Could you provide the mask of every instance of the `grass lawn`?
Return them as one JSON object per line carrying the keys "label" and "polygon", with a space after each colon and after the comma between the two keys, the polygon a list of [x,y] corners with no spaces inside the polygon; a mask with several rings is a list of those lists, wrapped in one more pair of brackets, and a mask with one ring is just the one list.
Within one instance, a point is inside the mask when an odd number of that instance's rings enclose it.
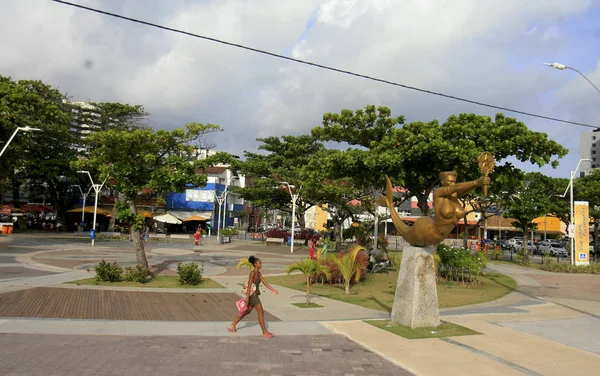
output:
{"label": "grass lawn", "polygon": [[[344,295],[344,286],[312,284],[310,290],[314,294],[369,308],[391,312],[398,275],[397,272],[368,274],[365,281],[351,287],[349,295]],[[438,282],[437,286],[439,303],[440,308],[454,307],[487,302],[498,299],[513,291],[516,287],[516,282],[510,277],[500,274],[489,274],[481,278],[481,285],[474,287],[466,287],[456,282]],[[301,275],[266,277],[269,283],[305,292],[305,277]]]}
{"label": "grass lawn", "polygon": [[376,320],[372,321],[370,320],[365,322],[376,327],[408,339],[415,339],[438,338],[457,336],[474,335],[481,334],[472,330],[449,322],[442,322],[441,326],[430,328],[417,328],[413,329],[387,320]]}
{"label": "grass lawn", "polygon": [[213,288],[224,288],[222,285],[208,278],[203,278],[199,285],[183,285],[179,284],[177,276],[161,275],[157,275],[152,280],[147,283],[131,282],[126,281],[116,282],[96,282],[95,278],[90,278],[67,282],[68,284],[87,285],[112,286],[113,287],[136,287],[159,288],[188,288],[192,289]]}
{"label": "grass lawn", "polygon": [[[541,270],[541,263],[537,261],[535,262],[531,262],[527,265],[524,265],[516,262],[516,260],[511,261],[509,260],[489,260],[490,263],[508,264],[513,266],[517,266],[525,268],[530,268],[534,269]],[[555,258],[552,260],[554,261],[557,259]]]}
{"label": "grass lawn", "polygon": [[314,303],[311,302],[310,304],[304,303],[292,303],[292,305],[293,305],[300,308],[321,308],[324,306]]}

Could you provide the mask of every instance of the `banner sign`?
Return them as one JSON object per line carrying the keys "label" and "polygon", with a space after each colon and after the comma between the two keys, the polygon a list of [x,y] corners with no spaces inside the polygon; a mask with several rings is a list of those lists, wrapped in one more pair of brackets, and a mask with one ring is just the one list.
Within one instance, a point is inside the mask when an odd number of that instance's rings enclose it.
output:
{"label": "banner sign", "polygon": [[574,201],[574,233],[575,241],[574,239],[575,265],[589,265],[589,203],[585,201]]}

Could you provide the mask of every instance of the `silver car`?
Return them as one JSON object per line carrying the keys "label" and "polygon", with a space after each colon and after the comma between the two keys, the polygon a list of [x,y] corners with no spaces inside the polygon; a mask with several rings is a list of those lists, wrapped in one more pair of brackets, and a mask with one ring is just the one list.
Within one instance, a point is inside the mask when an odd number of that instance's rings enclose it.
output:
{"label": "silver car", "polygon": [[556,256],[565,257],[569,256],[567,251],[562,245],[554,243],[553,243],[546,249],[550,249],[548,253],[552,256]]}

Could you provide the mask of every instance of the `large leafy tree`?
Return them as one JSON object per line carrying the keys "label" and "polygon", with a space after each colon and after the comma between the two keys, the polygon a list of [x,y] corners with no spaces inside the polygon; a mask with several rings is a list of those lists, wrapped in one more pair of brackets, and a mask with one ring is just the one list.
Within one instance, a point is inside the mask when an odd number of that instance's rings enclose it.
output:
{"label": "large leafy tree", "polygon": [[99,180],[109,178],[107,182],[113,189],[124,197],[129,206],[119,213],[119,218],[132,224],[131,229],[138,263],[148,268],[141,231],[144,223],[143,215],[138,217],[136,203],[141,199],[170,192],[183,192],[188,185],[199,187],[206,185],[207,177],[196,172],[220,161],[229,159],[227,154],[220,153],[203,160],[198,160],[193,143],[209,133],[221,131],[221,126],[208,124],[190,123],[183,128],[170,131],[163,130],[137,129],[132,131],[120,130],[110,130],[96,133],[89,137],[92,150],[89,156],[72,163],[74,168],[93,170],[97,172]]}
{"label": "large leafy tree", "polygon": [[[582,201],[588,201],[589,205],[589,214],[594,230],[594,246],[597,253],[598,247],[600,245],[600,235],[598,230],[600,226],[600,170],[594,169],[591,173],[581,178],[575,180],[574,189],[574,199]],[[569,209],[569,216],[570,214],[570,207]]]}
{"label": "large leafy tree", "polygon": [[503,214],[505,218],[514,218],[516,221],[512,224],[523,231],[524,245],[525,252],[527,249],[528,231],[534,229],[535,224],[531,221],[536,218],[548,213],[551,208],[551,204],[555,190],[552,184],[552,179],[540,173],[535,172],[525,174],[518,187],[515,194],[505,203],[505,210]]}
{"label": "large leafy tree", "polygon": [[435,186],[439,185],[439,172],[450,170],[457,171],[460,180],[473,180],[480,176],[477,159],[481,152],[490,152],[496,159],[496,171],[508,174],[515,172],[506,158],[513,158],[523,162],[528,162],[542,166],[550,162],[555,168],[558,164],[558,159],[564,156],[569,151],[553,140],[549,140],[546,134],[529,130],[525,124],[498,113],[493,121],[490,117],[471,114],[463,114],[449,117],[442,125],[435,121],[426,123],[414,122],[397,129],[381,143],[380,147],[384,153],[398,153],[402,161],[404,187],[418,199],[418,205],[425,216],[429,213],[428,198]]}
{"label": "large leafy tree", "polygon": [[244,199],[252,202],[253,206],[272,210],[276,209],[292,213],[290,193],[281,188],[281,182],[287,182],[296,187],[296,192],[300,195],[296,210],[297,221],[303,230],[305,223],[304,217],[306,212],[314,203],[307,198],[303,191],[307,183],[303,178],[301,171],[308,164],[315,154],[325,147],[313,137],[308,135],[295,136],[271,137],[258,139],[261,144],[258,149],[266,152],[265,154],[245,152],[245,161],[236,165],[236,168],[248,178],[250,183],[248,187],[236,190]]}
{"label": "large leafy tree", "polygon": [[[12,187],[15,206],[20,204],[20,187],[29,180],[33,186],[38,184],[40,189],[45,190],[49,201],[53,201],[68,189],[65,176],[73,176],[69,166],[70,161],[75,158],[75,152],[72,146],[74,140],[69,127],[72,117],[71,110],[65,100],[65,96],[56,89],[40,81],[30,80],[15,81],[8,77],[0,76],[0,140],[7,141],[17,127],[31,127],[41,129],[41,132],[20,133],[15,137],[2,157],[2,164],[6,167],[0,171],[0,178],[8,183]],[[44,182],[48,188],[40,188]]]}

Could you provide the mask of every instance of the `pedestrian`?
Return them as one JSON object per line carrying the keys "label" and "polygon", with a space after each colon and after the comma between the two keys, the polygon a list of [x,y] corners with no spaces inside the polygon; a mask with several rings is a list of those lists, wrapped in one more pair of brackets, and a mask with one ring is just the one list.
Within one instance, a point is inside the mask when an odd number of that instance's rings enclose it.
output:
{"label": "pedestrian", "polygon": [[315,248],[317,240],[316,237],[312,237],[310,244],[309,252],[310,258],[314,260],[315,256]]}
{"label": "pedestrian", "polygon": [[250,273],[246,287],[246,288],[241,291],[247,295],[245,301],[247,308],[242,312],[238,316],[230,325],[227,329],[230,333],[237,333],[236,327],[239,322],[250,313],[255,308],[258,314],[258,321],[263,333],[263,337],[271,338],[275,335],[267,331],[264,319],[264,310],[259,297],[261,293],[260,294],[259,286],[261,282],[276,295],[278,295],[278,291],[268,284],[261,274],[260,270],[262,267],[262,261],[254,256],[249,256],[248,261],[255,267]]}
{"label": "pedestrian", "polygon": [[198,246],[201,236],[201,229],[202,228],[198,227],[196,232],[195,235],[195,246]]}
{"label": "pedestrian", "polygon": [[150,228],[147,224],[144,229],[144,242],[147,244],[150,238]]}

